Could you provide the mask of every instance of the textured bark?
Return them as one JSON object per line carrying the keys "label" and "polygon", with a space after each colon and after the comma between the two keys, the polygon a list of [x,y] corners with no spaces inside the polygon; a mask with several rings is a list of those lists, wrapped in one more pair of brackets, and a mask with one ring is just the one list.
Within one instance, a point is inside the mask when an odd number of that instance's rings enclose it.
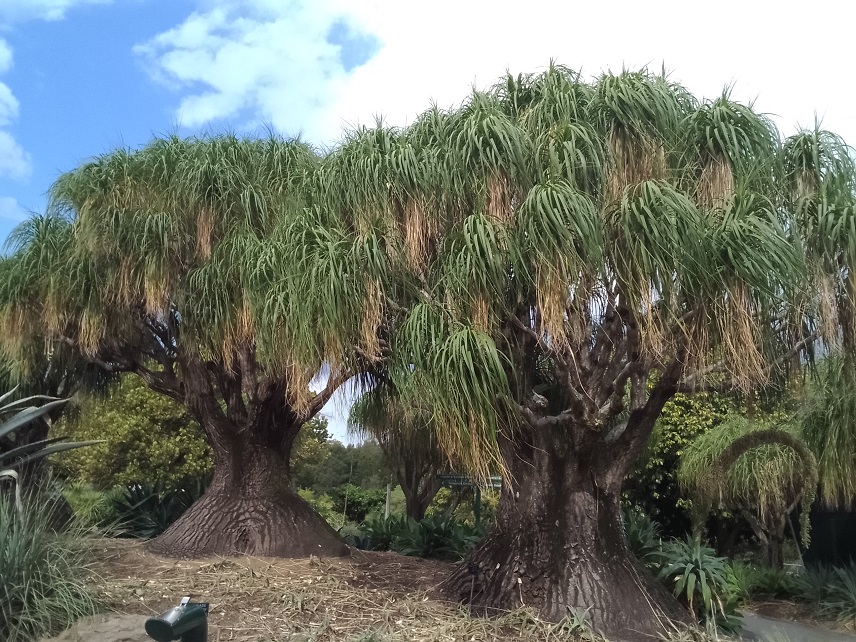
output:
{"label": "textured bark", "polygon": [[216,554],[225,555],[242,554],[279,557],[340,556],[349,554],[349,550],[329,524],[308,504],[291,489],[286,461],[278,452],[266,446],[235,441],[227,452],[215,446],[215,473],[207,492],[165,532],[149,544],[151,551],[168,556],[193,558]]}
{"label": "textured bark", "polygon": [[504,446],[503,456],[510,475],[502,491],[495,530],[479,545],[468,560],[440,588],[448,598],[471,604],[476,611],[491,614],[525,606],[534,609],[541,618],[558,621],[572,610],[586,612],[592,626],[613,641],[654,639],[668,628],[669,620],[686,621],[688,616],[673,597],[641,567],[629,551],[623,537],[619,507],[620,485],[608,463],[611,457],[598,451],[575,452],[565,435],[555,436],[546,430]]}
{"label": "textured bark", "polygon": [[[321,407],[324,394],[315,399],[317,408],[311,413],[298,415],[288,403],[283,382],[274,380],[258,381],[252,386],[252,395],[245,395],[246,384],[234,376],[231,371],[204,363],[197,357],[190,357],[182,364],[184,401],[202,425],[214,454],[214,475],[207,492],[168,529],[149,544],[151,551],[170,556],[183,557],[243,554],[280,557],[339,556],[349,555],[349,549],[325,520],[291,489],[289,461],[295,439],[303,423]],[[217,398],[225,399],[225,411]],[[242,371],[253,370],[248,364]]]}

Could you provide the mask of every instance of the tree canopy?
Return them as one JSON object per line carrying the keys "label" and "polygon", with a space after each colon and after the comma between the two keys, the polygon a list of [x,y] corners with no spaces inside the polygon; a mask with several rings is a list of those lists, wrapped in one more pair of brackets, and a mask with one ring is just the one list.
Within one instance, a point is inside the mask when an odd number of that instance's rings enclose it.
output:
{"label": "tree canopy", "polygon": [[[623,479],[646,442],[665,403],[679,391],[752,388],[796,372],[818,343],[853,351],[856,230],[853,157],[842,139],[817,125],[784,139],[768,117],[724,95],[702,101],[663,74],[630,70],[589,79],[553,63],[543,73],[506,78],[449,110],[431,107],[404,129],[379,123],[347,131],[341,143],[323,155],[296,141],[225,136],[157,140],[139,151],[115,150],[61,177],[52,190],[51,212],[20,227],[12,241],[13,256],[0,263],[0,316],[9,349],[31,344],[35,337],[70,346],[106,369],[135,371],[155,389],[187,403],[208,433],[216,457],[214,495],[238,497],[226,487],[273,488],[278,482],[265,473],[291,447],[299,425],[314,414],[345,376],[370,373],[365,382],[391,381],[405,409],[430,413],[439,444],[477,474],[502,469],[507,486],[498,508],[496,529],[444,587],[450,595],[490,609],[531,602],[544,617],[561,618],[569,608],[591,606],[594,626],[621,639],[638,627],[652,631],[680,611],[638,572],[621,540],[618,500]],[[328,389],[313,398],[307,384],[321,369],[330,369]],[[187,520],[217,513],[209,502]],[[237,460],[249,476],[228,470]]]}

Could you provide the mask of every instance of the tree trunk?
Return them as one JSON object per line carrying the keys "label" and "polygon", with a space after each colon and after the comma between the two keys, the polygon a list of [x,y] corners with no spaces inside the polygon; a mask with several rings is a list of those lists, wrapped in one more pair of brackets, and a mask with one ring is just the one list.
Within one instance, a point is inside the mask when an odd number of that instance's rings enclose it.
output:
{"label": "tree trunk", "polygon": [[780,518],[773,518],[768,526],[767,557],[768,564],[771,568],[780,569],[784,568],[784,547],[785,531],[787,515]]}
{"label": "tree trunk", "polygon": [[397,478],[405,496],[407,516],[418,522],[423,520],[428,507],[439,490],[439,485],[436,480],[435,471],[432,467],[427,473],[423,471],[421,474],[409,474],[407,467],[403,472],[400,467],[397,471]]}
{"label": "tree trunk", "polygon": [[205,494],[160,536],[148,545],[153,552],[174,557],[195,557],[242,554],[279,557],[338,556],[349,555],[349,550],[333,528],[291,488],[288,458],[293,437],[284,439],[277,445],[264,438],[276,434],[272,429],[243,436],[206,426],[215,457],[215,472],[211,483]]}
{"label": "tree trunk", "polygon": [[415,492],[405,492],[406,508],[406,515],[418,522],[423,521],[427,507],[427,506]]}
{"label": "tree trunk", "polygon": [[489,614],[528,606],[544,619],[558,621],[574,610],[585,613],[593,628],[613,641],[654,639],[668,628],[669,620],[688,621],[688,614],[668,592],[635,560],[625,543],[619,508],[621,473],[612,469],[616,464],[603,443],[574,451],[569,435],[543,429],[537,432],[527,429],[530,436],[502,445],[503,457],[508,474],[500,500],[495,529],[474,551],[469,560],[441,585],[441,592],[452,599],[472,604],[475,610]]}

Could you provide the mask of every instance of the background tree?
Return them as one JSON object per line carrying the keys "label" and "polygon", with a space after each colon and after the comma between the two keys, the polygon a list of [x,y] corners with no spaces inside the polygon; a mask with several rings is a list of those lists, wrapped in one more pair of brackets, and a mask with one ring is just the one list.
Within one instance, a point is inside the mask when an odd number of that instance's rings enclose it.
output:
{"label": "background tree", "polygon": [[[359,338],[329,331],[334,318],[319,314],[318,302],[334,297],[343,316],[362,318],[364,293],[356,265],[343,262],[340,249],[319,222],[309,194],[319,158],[304,143],[274,139],[254,140],[225,135],[199,139],[162,138],[137,151],[116,150],[61,176],[52,188],[50,212],[22,224],[9,239],[13,255],[3,260],[0,302],[4,343],[12,355],[26,360],[28,346],[41,336],[48,350],[67,349],[109,373],[131,372],[142,378],[150,388],[184,405],[206,433],[215,461],[213,480],[205,496],[150,546],[157,552],[175,555],[231,554],[237,552],[262,555],[344,554],[347,549],[335,533],[291,488],[288,462],[299,427],[316,415],[338,386],[362,365],[348,346],[363,346],[370,355],[377,342],[365,347]],[[326,388],[315,396],[308,384],[321,370],[329,375]]]}
{"label": "background tree", "polygon": [[383,451],[387,465],[393,470],[406,499],[406,515],[420,522],[425,516],[426,511],[440,488],[437,476],[448,464],[448,459],[439,448],[429,414],[405,412],[398,398],[385,387],[381,386],[362,396],[352,407],[349,419],[350,426],[358,435],[375,439]]}
{"label": "background tree", "polygon": [[712,505],[737,512],[747,521],[765,550],[767,565],[780,569],[784,562],[783,548],[789,516],[801,505],[803,526],[802,540],[808,543],[808,514],[815,497],[818,475],[816,459],[800,436],[796,426],[774,426],[768,422],[752,421],[739,417],[734,417],[696,439],[686,450],[681,459],[679,477],[681,484],[693,499],[697,522],[704,521]]}
{"label": "background tree", "polygon": [[358,486],[370,490],[383,489],[392,477],[392,471],[387,465],[382,451],[377,443],[371,440],[358,444],[350,444],[346,445],[335,439],[329,439],[324,446],[324,455],[314,462],[307,462],[305,466],[298,470],[295,478],[299,488],[312,490],[319,495],[329,493],[339,487],[346,485]]}
{"label": "background tree", "polygon": [[489,93],[475,93],[461,107],[448,112],[432,108],[404,131],[383,126],[355,130],[325,159],[322,174],[324,208],[331,229],[343,230],[362,256],[369,299],[381,303],[369,326],[382,326],[390,344],[390,376],[406,408],[432,409],[440,444],[476,472],[502,468],[506,482],[493,531],[443,587],[448,595],[488,610],[532,606],[541,616],[560,620],[570,608],[587,609],[595,627],[614,639],[636,639],[660,631],[665,617],[683,617],[676,603],[639,568],[623,543],[619,510],[620,489],[667,401],[678,392],[711,389],[749,390],[774,375],[794,373],[812,343],[852,334],[849,269],[854,260],[852,162],[840,140],[815,128],[782,143],[771,121],[726,96],[702,103],[666,78],[643,72],[608,73],[590,85],[573,72],[553,65],[541,76],[509,78]]}
{"label": "background tree", "polygon": [[165,489],[177,489],[209,475],[213,467],[213,456],[200,426],[188,413],[186,407],[165,396],[153,391],[136,375],[123,375],[107,395],[82,395],[77,399],[74,410],[66,414],[53,428],[53,432],[78,440],[102,440],[98,445],[65,454],[53,459],[57,472],[71,481],[90,485],[100,490],[108,490],[117,485],[148,484]]}
{"label": "background tree", "polygon": [[329,442],[330,438],[327,419],[317,415],[305,425],[296,438],[291,459],[292,481],[296,488],[309,488],[312,484],[313,473],[325,464],[330,454]]}

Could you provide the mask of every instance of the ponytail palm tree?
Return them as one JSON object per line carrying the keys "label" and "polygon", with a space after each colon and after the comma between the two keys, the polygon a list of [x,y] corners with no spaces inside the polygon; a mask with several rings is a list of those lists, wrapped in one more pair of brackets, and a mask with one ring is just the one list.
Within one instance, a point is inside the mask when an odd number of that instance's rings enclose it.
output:
{"label": "ponytail palm tree", "polygon": [[[344,312],[349,300],[349,268],[338,269],[335,231],[318,228],[308,189],[319,160],[303,143],[275,139],[253,140],[221,136],[196,139],[162,138],[137,151],[115,150],[60,177],[52,189],[50,211],[21,225],[11,239],[13,254],[4,260],[0,302],[5,341],[10,352],[25,350],[34,337],[43,337],[48,350],[69,350],[108,372],[134,372],[154,390],[184,404],[203,427],[214,453],[215,475],[206,495],[150,546],[159,553],[186,556],[239,553],[288,556],[346,553],[347,549],[334,531],[291,490],[288,458],[301,425],[314,416],[357,365],[343,347],[351,339],[345,334],[330,335],[313,308],[312,290],[344,292],[339,302]],[[329,374],[325,389],[313,396],[308,384],[322,369]]]}
{"label": "ponytail palm tree", "polygon": [[351,409],[349,420],[349,426],[359,434],[375,439],[382,449],[388,465],[393,470],[405,496],[407,516],[420,522],[425,516],[426,510],[441,487],[436,477],[448,465],[448,457],[439,449],[429,411],[415,412],[406,410],[401,404],[397,396],[385,386],[381,385],[360,397]]}
{"label": "ponytail palm tree", "polygon": [[[638,639],[655,634],[669,617],[683,617],[675,602],[637,566],[622,540],[619,503],[622,482],[643,447],[665,403],[678,391],[737,388],[745,390],[785,373],[819,337],[822,324],[842,324],[821,302],[816,283],[830,274],[830,259],[809,270],[817,250],[786,186],[796,169],[770,120],[727,97],[700,103],[681,87],[645,71],[606,75],[589,85],[568,69],[552,66],[540,76],[509,77],[489,93],[477,93],[452,112],[431,109],[406,130],[378,126],[357,131],[322,165],[328,186],[321,207],[347,230],[356,246],[379,248],[363,273],[384,308],[376,324],[390,341],[389,373],[404,409],[431,413],[438,442],[475,474],[502,469],[505,482],[494,531],[474,550],[471,560],[442,585],[446,594],[489,612],[530,605],[543,617],[560,620],[571,608],[587,609],[595,627],[614,639]],[[847,201],[851,169],[845,164],[801,164],[799,186],[823,183]],[[847,272],[852,229],[846,226],[822,250],[843,262],[832,278]]]}

